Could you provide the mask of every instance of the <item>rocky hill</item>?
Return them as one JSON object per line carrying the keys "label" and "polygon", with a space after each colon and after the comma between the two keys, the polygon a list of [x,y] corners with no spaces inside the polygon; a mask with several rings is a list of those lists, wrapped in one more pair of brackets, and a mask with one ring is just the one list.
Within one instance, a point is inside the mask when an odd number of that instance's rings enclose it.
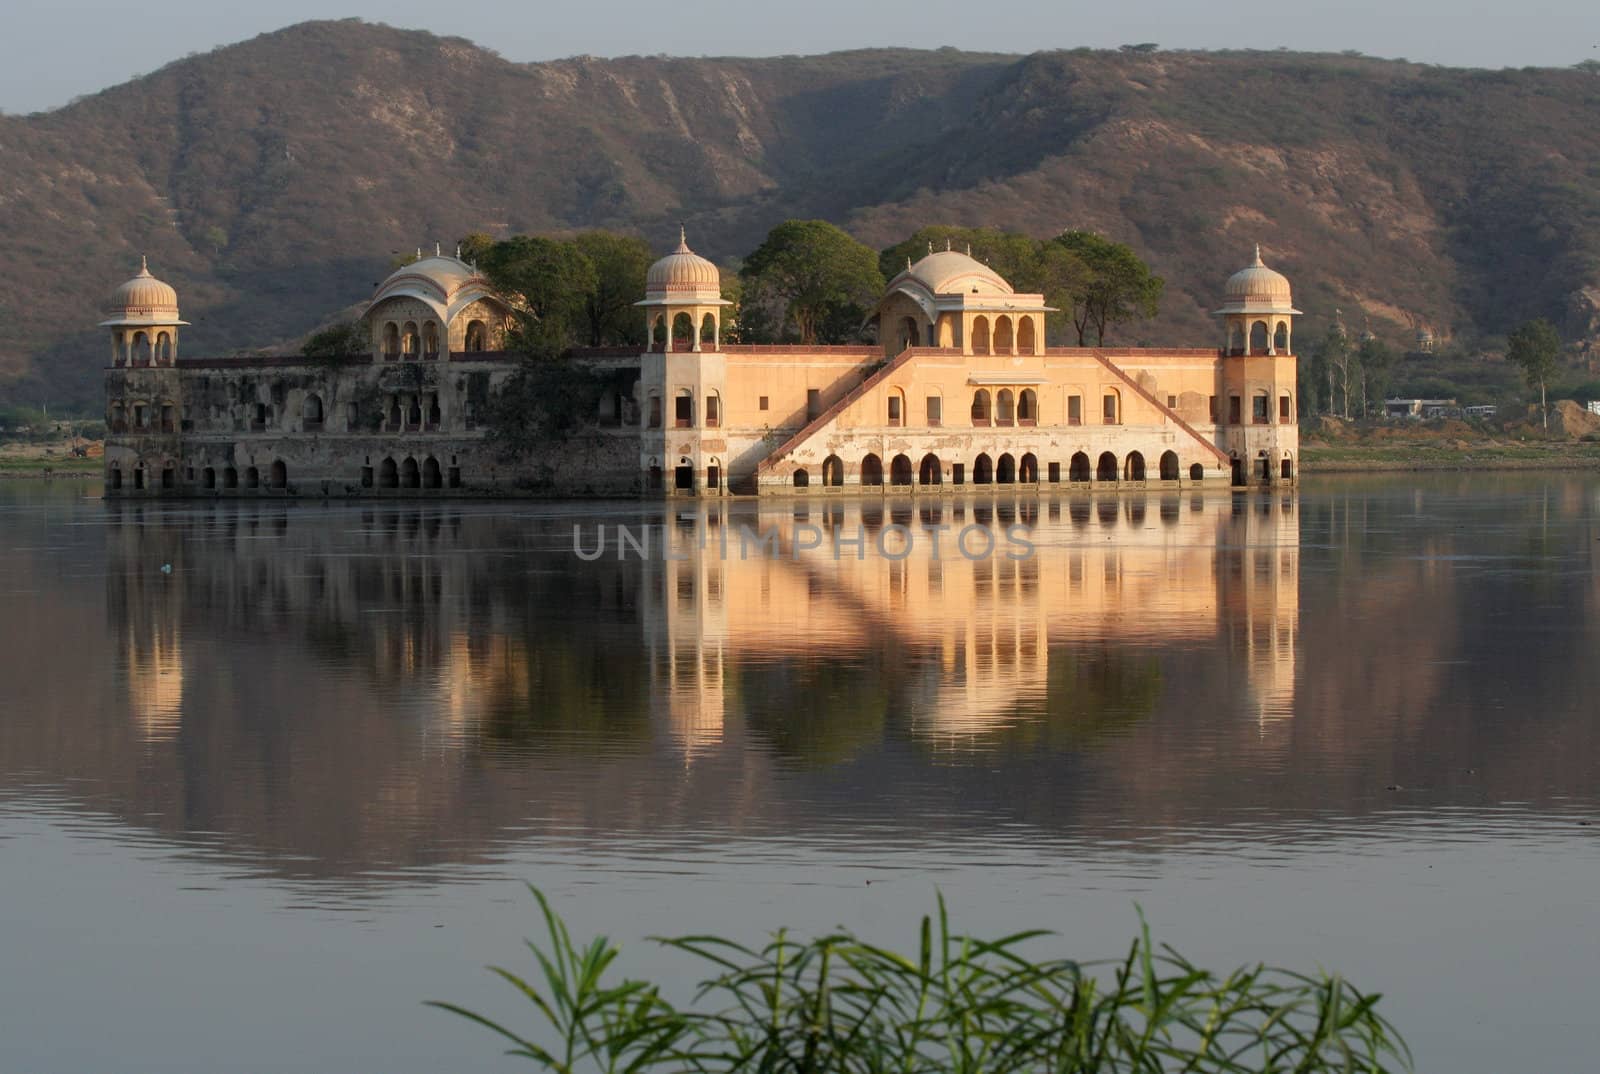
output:
{"label": "rocky hill", "polygon": [[698,249],[720,260],[736,259],[785,216],[824,216],[883,246],[928,223],[981,224],[1045,234],[1067,227],[1090,227],[1131,243],[1170,281],[1162,317],[1121,342],[1210,341],[1215,292],[1256,241],[1294,281],[1312,333],[1338,308],[1403,345],[1424,325],[1449,340],[1499,334],[1519,319],[1542,313],[1578,336],[1600,333],[1600,77],[1582,70],[1466,71],[1355,57],[1288,53],[1056,52],[1020,57],[955,52],[873,51],[766,59],[582,58],[523,66],[461,40],[347,21],[307,23],[196,57],[45,114],[0,118],[0,228],[8,263],[0,285],[0,398],[96,405],[105,344],[94,326],[103,294],[132,271],[141,252],[182,294],[188,354],[271,345],[298,336],[366,297],[396,255],[473,230],[516,232],[600,226],[639,231],[665,249],[680,218]]}

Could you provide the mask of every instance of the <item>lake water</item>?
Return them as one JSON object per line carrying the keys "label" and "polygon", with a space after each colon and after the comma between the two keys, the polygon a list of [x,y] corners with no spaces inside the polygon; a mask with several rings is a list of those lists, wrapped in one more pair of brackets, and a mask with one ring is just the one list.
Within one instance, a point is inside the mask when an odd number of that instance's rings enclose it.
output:
{"label": "lake water", "polygon": [[[673,978],[689,969],[643,938],[713,929],[753,942],[774,928],[849,926],[905,947],[942,890],[959,926],[981,934],[1041,925],[1061,934],[1049,951],[1094,959],[1123,953],[1143,908],[1158,939],[1219,970],[1255,960],[1338,971],[1379,992],[1427,1072],[1593,1072],[1593,984],[1600,932],[1600,480],[1585,475],[1313,481],[1294,494],[961,499],[667,507],[626,504],[103,504],[93,484],[0,483],[0,1072],[513,1071],[495,1037],[420,1003],[441,997],[515,1020],[526,1012],[483,966],[531,967],[520,942],[538,927],[524,881],[540,885],[580,936],[603,930],[623,942],[626,969]],[[617,556],[618,526],[651,552]]]}

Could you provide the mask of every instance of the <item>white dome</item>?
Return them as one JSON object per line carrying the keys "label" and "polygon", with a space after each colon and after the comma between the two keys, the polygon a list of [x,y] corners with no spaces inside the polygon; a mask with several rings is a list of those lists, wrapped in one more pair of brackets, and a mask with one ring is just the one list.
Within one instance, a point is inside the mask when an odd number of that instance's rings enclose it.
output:
{"label": "white dome", "polygon": [[1224,307],[1217,313],[1299,313],[1292,306],[1292,294],[1290,282],[1284,275],[1267,267],[1262,260],[1259,245],[1256,245],[1253,263],[1232,275],[1226,283]]}
{"label": "white dome", "polygon": [[1008,295],[1014,293],[1012,286],[993,269],[967,254],[947,249],[943,251],[931,252],[899,274],[890,285],[891,291],[897,283],[914,280],[934,295],[960,293],[1001,294]]}
{"label": "white dome", "polygon": [[687,246],[685,233],[680,228],[680,243],[672,253],[656,261],[648,270],[646,284],[647,299],[693,302],[698,299],[720,303],[720,272],[712,262],[696,254]]}
{"label": "white dome", "polygon": [[141,257],[141,266],[138,274],[118,287],[107,300],[104,311],[111,320],[105,323],[179,324],[178,300],[175,288],[151,275],[145,258]]}

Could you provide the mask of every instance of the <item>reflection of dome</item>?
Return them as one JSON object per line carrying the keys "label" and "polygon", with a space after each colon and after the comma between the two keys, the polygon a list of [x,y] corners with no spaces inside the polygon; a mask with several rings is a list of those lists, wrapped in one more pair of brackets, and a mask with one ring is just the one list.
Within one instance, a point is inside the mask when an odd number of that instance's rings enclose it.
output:
{"label": "reflection of dome", "polygon": [[118,287],[107,300],[105,311],[109,317],[121,321],[144,321],[150,323],[171,323],[177,321],[179,315],[176,289],[151,275],[145,258],[141,257],[141,266],[137,275]]}
{"label": "reflection of dome", "polygon": [[991,268],[967,254],[948,250],[931,252],[899,274],[890,285],[891,291],[897,283],[916,281],[934,295],[960,293],[1003,294],[1014,294],[1012,286]]}
{"label": "reflection of dome", "polygon": [[693,300],[697,298],[720,300],[720,272],[712,262],[694,253],[687,245],[685,233],[680,228],[680,243],[672,253],[655,262],[647,272],[646,293],[648,298],[667,298]]}
{"label": "reflection of dome", "polygon": [[1290,282],[1284,275],[1265,266],[1261,258],[1260,248],[1257,244],[1253,263],[1232,275],[1225,286],[1225,303],[1219,313],[1261,313],[1270,312],[1299,313],[1292,306],[1292,296]]}

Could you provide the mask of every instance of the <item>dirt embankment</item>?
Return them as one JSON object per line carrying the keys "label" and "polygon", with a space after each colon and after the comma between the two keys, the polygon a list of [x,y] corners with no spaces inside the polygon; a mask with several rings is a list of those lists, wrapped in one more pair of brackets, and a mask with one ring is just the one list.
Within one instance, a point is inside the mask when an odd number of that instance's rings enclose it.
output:
{"label": "dirt embankment", "polygon": [[1302,468],[1304,472],[1368,472],[1378,470],[1561,469],[1600,468],[1600,417],[1569,399],[1552,404],[1548,432],[1533,407],[1528,414],[1494,424],[1453,421],[1348,422],[1332,417],[1321,417],[1302,427]]}

